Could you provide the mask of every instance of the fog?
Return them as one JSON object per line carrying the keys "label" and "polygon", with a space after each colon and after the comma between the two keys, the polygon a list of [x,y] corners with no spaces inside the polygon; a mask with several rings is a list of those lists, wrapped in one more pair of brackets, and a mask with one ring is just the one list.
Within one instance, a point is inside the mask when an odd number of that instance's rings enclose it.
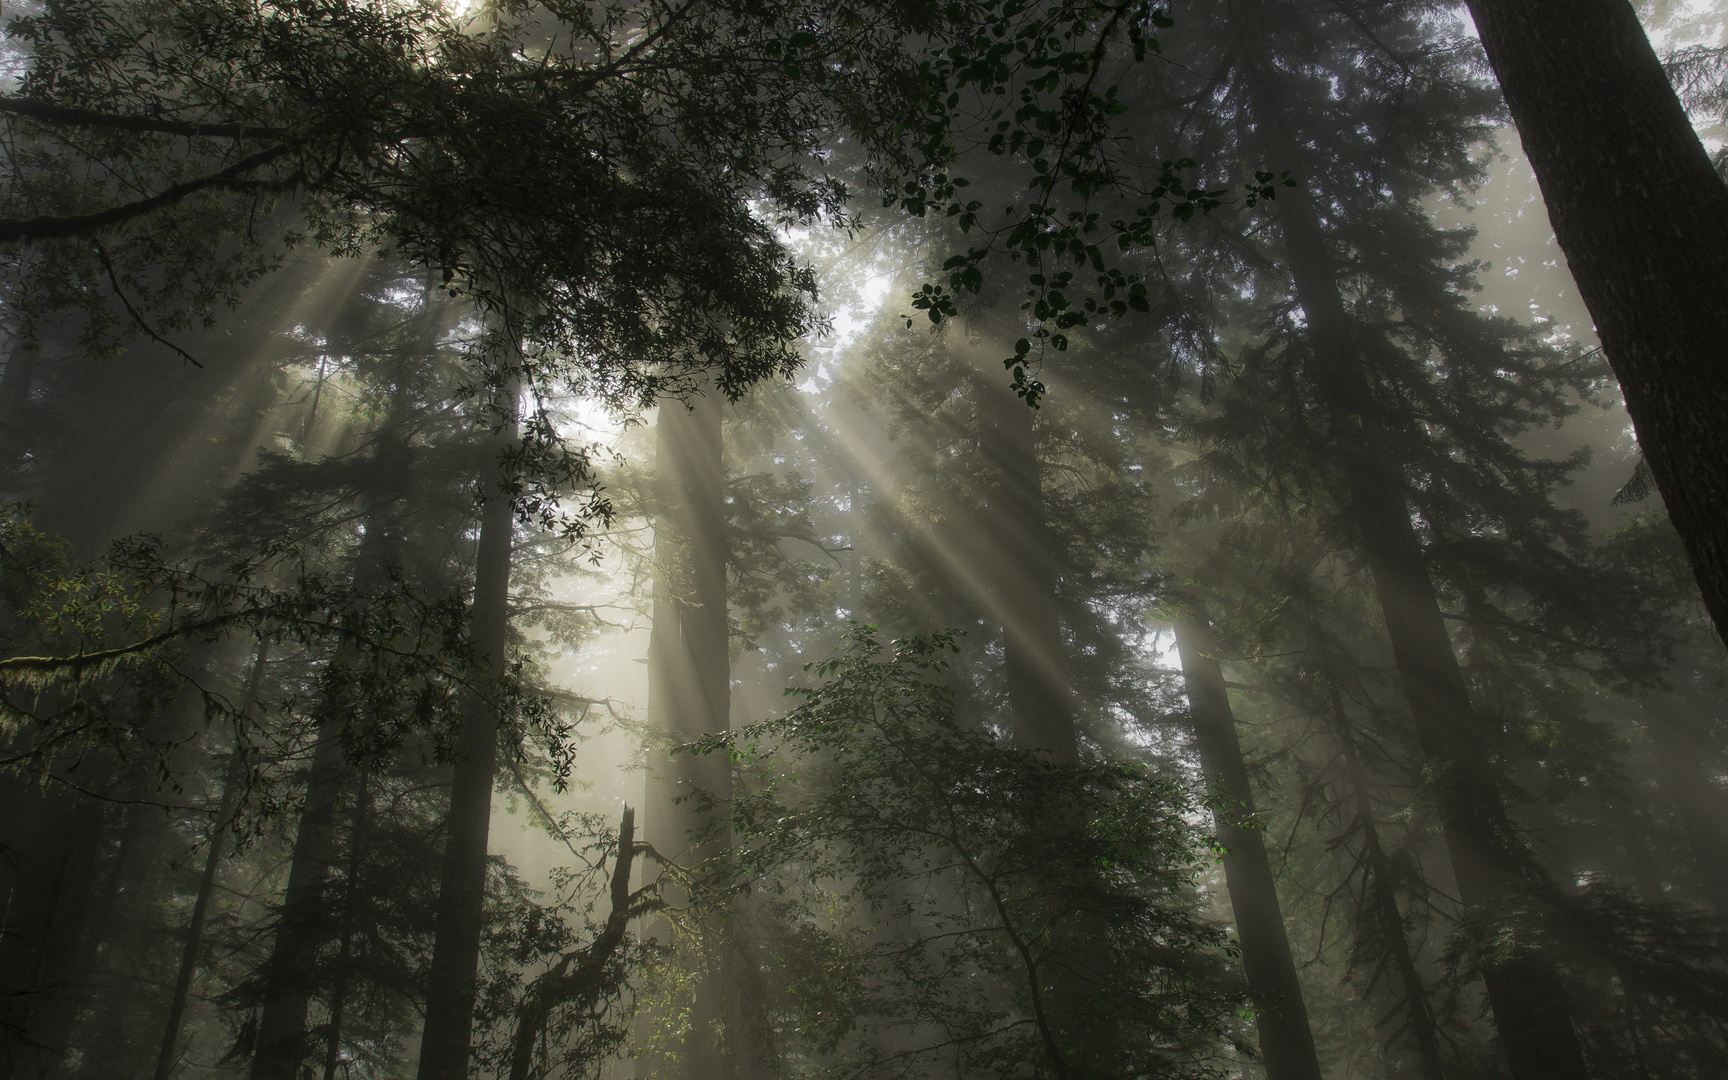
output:
{"label": "fog", "polygon": [[[1642,356],[1669,358],[1668,406],[1712,410],[1700,351],[1646,345],[1701,304],[1638,308],[1648,262],[1586,263],[1549,127],[1530,122],[1484,13],[1517,5],[1408,2],[809,4],[63,3],[5,10],[0,219],[0,1080],[753,1080],[890,1077],[1597,1080],[1728,1077],[1728,691],[1711,518],[1724,447],[1653,412]],[[1647,1],[1636,12],[1692,125],[1687,152],[1723,176],[1728,7]],[[1606,159],[1583,203],[1623,218],[1642,204],[1627,158]],[[1644,42],[1620,33],[1629,86]]]}

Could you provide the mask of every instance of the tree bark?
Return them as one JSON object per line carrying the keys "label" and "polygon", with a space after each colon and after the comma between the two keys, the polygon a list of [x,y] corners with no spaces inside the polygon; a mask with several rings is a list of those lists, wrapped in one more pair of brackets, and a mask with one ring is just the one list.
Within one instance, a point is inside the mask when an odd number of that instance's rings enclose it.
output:
{"label": "tree bark", "polygon": [[[726,520],[721,397],[713,387],[687,402],[662,401],[656,427],[656,461],[659,505],[655,523],[655,567],[649,663],[648,724],[672,743],[683,743],[729,728],[730,670],[726,572],[729,549]],[[724,838],[692,845],[692,833],[715,827],[697,799],[684,797],[699,789],[724,804],[730,797],[730,764],[724,754],[657,758],[650,770],[644,817],[645,834],[655,850],[690,867],[725,847]],[[648,1063],[650,1067],[694,1080],[731,1076],[736,1060],[713,1035],[728,1017],[724,980],[715,973],[697,981],[689,1034],[679,1063]],[[673,905],[686,900],[669,888],[663,895]]]}
{"label": "tree bark", "polygon": [[1176,620],[1175,633],[1202,768],[1209,781],[1216,785],[1214,816],[1220,842],[1224,845],[1223,864],[1249,987],[1260,1003],[1255,1016],[1262,1061],[1269,1080],[1320,1080],[1322,1074],[1261,830],[1243,825],[1255,814],[1255,802],[1220,664],[1210,642],[1210,632],[1203,615]]}
{"label": "tree bark", "polygon": [[1643,454],[1685,548],[1718,633],[1728,640],[1728,366],[1720,358],[1728,331],[1728,190],[1716,172],[1628,0],[1470,0],[1469,7],[1543,194],[1555,233],[1624,394]]}
{"label": "tree bark", "polygon": [[[417,1080],[467,1080],[484,910],[491,797],[496,768],[498,719],[489,698],[472,692],[465,699],[448,816],[427,1001]],[[504,466],[501,455],[497,472],[488,482],[476,558],[476,573],[471,614],[471,642],[487,675],[494,677],[503,671],[508,623],[508,589],[512,552],[514,506],[502,487]],[[517,442],[519,381],[512,377],[501,391],[506,418],[496,438],[500,454]]]}

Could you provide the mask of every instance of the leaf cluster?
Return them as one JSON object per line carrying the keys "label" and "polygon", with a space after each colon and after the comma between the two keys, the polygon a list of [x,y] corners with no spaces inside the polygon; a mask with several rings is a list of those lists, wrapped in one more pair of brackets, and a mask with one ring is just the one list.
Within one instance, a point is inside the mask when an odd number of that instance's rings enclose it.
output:
{"label": "leaf cluster", "polygon": [[[1192,810],[1182,790],[1131,765],[1063,766],[956,723],[946,690],[932,679],[958,647],[955,631],[880,644],[874,627],[856,626],[844,651],[806,667],[820,684],[788,691],[802,700],[786,717],[698,741],[691,752],[732,754],[752,781],[731,805],[731,826],[739,844],[735,867],[715,870],[721,880],[748,887],[791,921],[769,947],[766,973],[800,1031],[840,1075],[993,1075],[1030,1064],[1034,1075],[1207,1075],[1213,1055],[1228,1036],[1238,997],[1220,977],[1226,939],[1194,914],[1187,891],[1205,855],[1185,817]],[[787,948],[816,950],[814,966],[772,959]],[[825,988],[804,981],[818,973],[843,981]],[[822,1006],[816,1015],[798,1012],[805,1001]]]}

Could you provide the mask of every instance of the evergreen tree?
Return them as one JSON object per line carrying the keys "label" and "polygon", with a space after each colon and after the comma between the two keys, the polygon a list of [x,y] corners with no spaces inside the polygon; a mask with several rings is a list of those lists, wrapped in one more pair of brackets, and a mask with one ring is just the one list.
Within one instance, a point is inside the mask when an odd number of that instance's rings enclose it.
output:
{"label": "evergreen tree", "polygon": [[[1196,261],[1225,257],[1240,284],[1214,309],[1228,311],[1231,296],[1252,297],[1266,338],[1242,351],[1240,379],[1220,391],[1222,409],[1197,430],[1219,448],[1218,476],[1259,483],[1252,495],[1285,520],[1325,507],[1322,526],[1367,569],[1424,763],[1426,792],[1446,831],[1451,873],[1481,932],[1550,903],[1554,887],[1516,837],[1503,764],[1517,709],[1550,716],[1568,693],[1549,669],[1520,672],[1515,654],[1532,649],[1547,664],[1591,665],[1578,646],[1612,649],[1616,641],[1604,616],[1613,600],[1635,603],[1625,581],[1593,568],[1579,520],[1555,511],[1545,498],[1565,466],[1526,460],[1509,438],[1524,425],[1566,414],[1565,382],[1588,392],[1579,361],[1545,349],[1528,331],[1486,318],[1463,299],[1469,275],[1417,201],[1437,187],[1468,183],[1475,167],[1466,153],[1493,103],[1444,50],[1430,44],[1416,8],[1336,17],[1261,4],[1253,21],[1222,28],[1211,55],[1190,64],[1211,80],[1194,88],[1220,121],[1197,137],[1209,153],[1233,144],[1253,155],[1297,165],[1304,186],[1280,193],[1270,214],[1283,248],[1263,249],[1257,235],[1226,239]],[[1554,951],[1525,929],[1526,946],[1480,958],[1503,1044],[1517,1075],[1583,1074],[1585,1061],[1554,970]],[[1250,445],[1266,448],[1256,465],[1225,464]],[[1471,699],[1471,689],[1507,710],[1485,718]],[[1591,606],[1575,603],[1579,580],[1594,580]],[[1175,100],[1193,92],[1172,83],[1163,93]],[[1217,324],[1211,342],[1229,341],[1227,324]],[[1548,906],[1550,934],[1566,919]],[[1587,724],[1574,724],[1577,744],[1588,743]],[[1466,631],[1455,644],[1446,622]]]}

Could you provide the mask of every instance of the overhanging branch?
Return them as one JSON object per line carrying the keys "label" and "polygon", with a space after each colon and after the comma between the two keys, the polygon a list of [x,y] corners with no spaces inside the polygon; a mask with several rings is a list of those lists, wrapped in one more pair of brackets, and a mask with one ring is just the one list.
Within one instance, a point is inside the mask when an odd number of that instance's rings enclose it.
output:
{"label": "overhanging branch", "polygon": [[20,116],[45,123],[193,137],[269,140],[280,139],[283,133],[279,130],[260,126],[225,123],[197,123],[160,118],[106,113],[94,110],[66,106],[25,98],[0,98],[0,113]]}
{"label": "overhanging branch", "polygon": [[43,216],[21,219],[0,219],[0,243],[24,242],[30,243],[92,234],[171,206],[200,191],[227,188],[233,190],[256,189],[263,187],[287,187],[291,184],[260,185],[244,179],[246,175],[287,155],[290,148],[280,145],[247,156],[221,172],[172,186],[149,198],[108,208],[91,214],[59,216]]}

